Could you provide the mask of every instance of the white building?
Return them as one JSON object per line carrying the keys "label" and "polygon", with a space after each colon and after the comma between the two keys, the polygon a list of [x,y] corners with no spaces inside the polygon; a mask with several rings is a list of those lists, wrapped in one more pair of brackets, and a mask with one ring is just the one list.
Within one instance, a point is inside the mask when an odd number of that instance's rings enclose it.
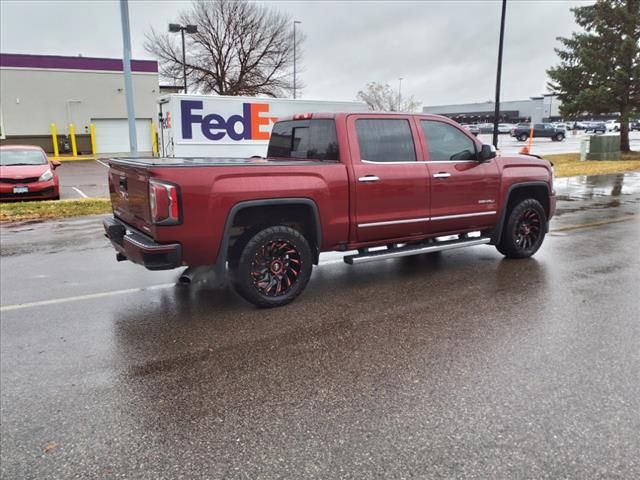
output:
{"label": "white building", "polygon": [[[0,54],[0,118],[2,122],[2,143],[23,143],[41,145],[48,153],[53,151],[51,124],[56,124],[61,152],[68,141],[69,125],[74,124],[79,153],[90,153],[89,125],[94,123],[97,153],[129,152],[129,143],[122,59],[36,55]],[[157,98],[160,92],[157,61],[131,60],[135,104],[138,150],[142,152],[151,152],[151,124],[157,117]]]}

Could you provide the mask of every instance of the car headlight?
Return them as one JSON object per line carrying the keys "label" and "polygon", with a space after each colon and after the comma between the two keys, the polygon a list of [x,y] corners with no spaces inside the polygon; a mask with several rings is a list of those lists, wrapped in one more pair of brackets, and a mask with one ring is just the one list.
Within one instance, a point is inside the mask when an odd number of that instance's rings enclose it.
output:
{"label": "car headlight", "polygon": [[52,169],[48,169],[39,177],[39,181],[48,181],[52,179],[53,178],[53,174],[51,170]]}

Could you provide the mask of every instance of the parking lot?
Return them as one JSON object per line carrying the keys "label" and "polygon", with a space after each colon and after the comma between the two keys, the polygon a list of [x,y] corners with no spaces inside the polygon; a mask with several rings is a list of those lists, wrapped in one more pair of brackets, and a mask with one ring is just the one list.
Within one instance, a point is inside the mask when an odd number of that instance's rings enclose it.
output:
{"label": "parking lot", "polygon": [[63,162],[61,166],[56,170],[59,176],[60,182],[60,195],[61,199],[65,199],[95,197],[108,197],[107,172],[108,168],[106,160],[92,160],[70,161]]}
{"label": "parking lot", "polygon": [[[582,131],[568,131],[565,139],[561,142],[555,142],[547,138],[534,138],[531,153],[539,155],[545,155],[565,153],[579,152],[581,142],[586,140],[594,134],[591,133],[587,134]],[[499,147],[502,152],[507,154],[519,152],[529,142],[521,142],[507,134],[501,134],[499,137]],[[635,131],[629,133],[631,148],[633,150],[638,150],[640,146],[640,132]],[[484,143],[492,143],[492,134],[481,134],[477,137]]]}
{"label": "parking lot", "polygon": [[[637,240],[640,230],[640,174],[560,179],[558,213],[543,247],[534,258],[520,261],[504,260],[493,248],[485,246],[357,266],[345,266],[337,253],[324,255],[305,294],[286,308],[258,311],[227,289],[212,290],[205,284],[175,286],[178,271],[150,272],[132,264],[116,262],[96,217],[42,223],[32,222],[1,226],[1,422],[2,478],[510,478],[639,478],[640,374],[640,309],[637,299],[640,269]],[[87,165],[85,173],[101,170]]]}

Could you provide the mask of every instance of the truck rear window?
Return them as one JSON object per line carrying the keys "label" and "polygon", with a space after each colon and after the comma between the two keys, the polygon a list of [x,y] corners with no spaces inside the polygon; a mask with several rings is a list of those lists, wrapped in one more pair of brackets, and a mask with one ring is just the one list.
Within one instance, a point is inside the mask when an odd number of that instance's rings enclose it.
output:
{"label": "truck rear window", "polygon": [[277,122],[273,127],[266,157],[275,158],[295,158],[319,160],[339,160],[339,153],[334,119],[311,119],[309,120],[297,120]]}

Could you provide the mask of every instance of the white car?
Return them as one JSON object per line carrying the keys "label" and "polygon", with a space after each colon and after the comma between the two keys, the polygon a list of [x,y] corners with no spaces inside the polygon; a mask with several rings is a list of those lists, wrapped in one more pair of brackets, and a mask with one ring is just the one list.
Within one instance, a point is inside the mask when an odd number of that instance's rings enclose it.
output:
{"label": "white car", "polygon": [[618,132],[620,129],[620,125],[619,121],[615,120],[607,120],[605,123],[607,131],[608,132]]}

